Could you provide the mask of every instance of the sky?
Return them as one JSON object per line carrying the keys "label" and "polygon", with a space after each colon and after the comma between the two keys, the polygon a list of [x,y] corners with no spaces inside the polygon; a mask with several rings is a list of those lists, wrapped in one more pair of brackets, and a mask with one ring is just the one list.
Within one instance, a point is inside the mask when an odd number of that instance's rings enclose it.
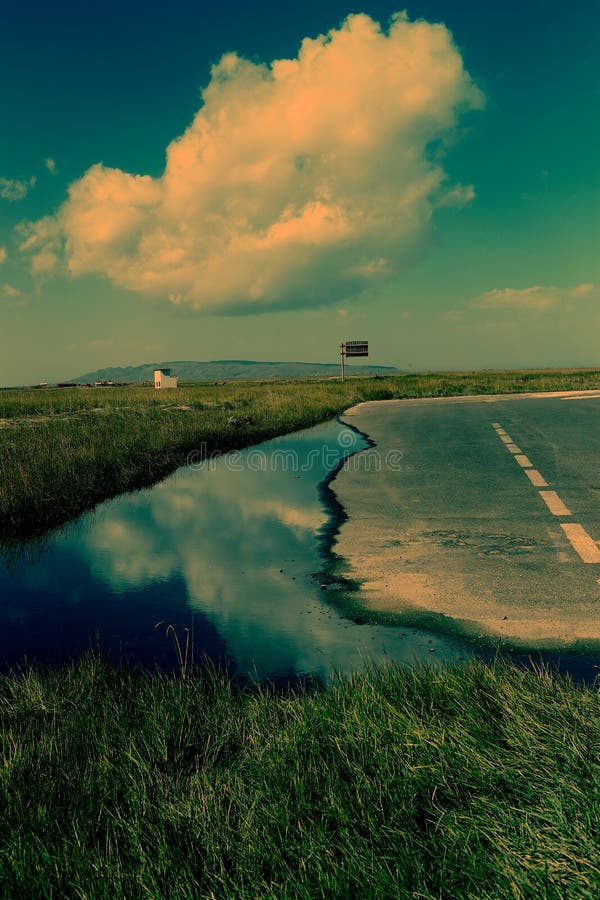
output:
{"label": "sky", "polygon": [[370,362],[410,370],[600,365],[600,5],[597,1],[417,0],[405,8],[399,3],[310,0],[289,9],[273,2],[108,2],[88,8],[75,2],[34,3],[5,8],[0,39],[0,386],[68,379],[100,367],[172,360],[243,359],[336,362],[341,340],[369,339]]}

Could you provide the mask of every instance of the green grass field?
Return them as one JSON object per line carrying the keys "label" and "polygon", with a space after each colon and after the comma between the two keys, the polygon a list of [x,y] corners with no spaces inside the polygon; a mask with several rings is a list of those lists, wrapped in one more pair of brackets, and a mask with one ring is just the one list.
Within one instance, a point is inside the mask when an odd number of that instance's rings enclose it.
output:
{"label": "green grass field", "polygon": [[0,809],[0,894],[12,898],[346,898],[350,897],[489,898],[597,898],[600,892],[600,700],[597,690],[583,689],[544,673],[488,668],[478,663],[451,670],[397,669],[367,674],[318,692],[284,696],[238,688],[220,676],[191,671],[185,679],[115,670],[94,659],[42,675],[30,672],[0,679]]}
{"label": "green grass field", "polygon": [[188,452],[204,447],[208,453],[239,448],[328,419],[361,400],[586,388],[600,385],[600,371],[581,371],[430,374],[348,379],[344,384],[334,380],[317,380],[189,386],[161,393],[143,387],[0,391],[0,537],[34,534],[66,521],[106,497],[157,481],[185,462]]}

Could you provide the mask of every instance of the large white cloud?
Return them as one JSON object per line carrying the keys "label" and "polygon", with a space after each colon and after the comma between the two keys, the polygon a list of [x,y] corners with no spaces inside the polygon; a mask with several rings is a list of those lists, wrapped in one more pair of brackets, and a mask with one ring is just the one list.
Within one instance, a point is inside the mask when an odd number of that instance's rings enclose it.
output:
{"label": "large white cloud", "polygon": [[257,64],[230,53],[213,67],[200,110],[185,133],[168,146],[165,171],[159,179],[96,165],[70,187],[68,198],[56,215],[30,225],[22,248],[40,254],[63,253],[71,274],[102,273],[120,286],[199,309],[233,311],[319,305],[356,295],[373,285],[394,277],[425,245],[434,206],[466,203],[473,197],[473,187],[448,184],[439,147],[453,135],[461,112],[481,106],[482,96],[463,68],[462,60],[446,27],[396,15],[387,31],[366,15],[350,15],[339,29],[303,42],[297,58]]}

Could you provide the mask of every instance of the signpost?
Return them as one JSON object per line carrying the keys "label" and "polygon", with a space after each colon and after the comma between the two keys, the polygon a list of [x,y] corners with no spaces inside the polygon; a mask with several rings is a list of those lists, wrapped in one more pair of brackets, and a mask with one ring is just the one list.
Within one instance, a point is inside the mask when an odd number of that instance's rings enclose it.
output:
{"label": "signpost", "polygon": [[344,381],[345,377],[345,358],[350,357],[368,357],[368,341],[362,340],[356,340],[354,341],[348,341],[341,343],[340,348],[341,372],[341,380]]}

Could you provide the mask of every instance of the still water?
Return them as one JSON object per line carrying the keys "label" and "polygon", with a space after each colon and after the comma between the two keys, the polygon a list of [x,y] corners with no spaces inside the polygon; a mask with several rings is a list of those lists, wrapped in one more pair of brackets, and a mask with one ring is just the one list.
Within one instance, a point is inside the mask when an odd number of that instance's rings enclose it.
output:
{"label": "still water", "polygon": [[464,658],[464,648],[456,640],[410,629],[357,623],[339,612],[340,584],[331,579],[331,533],[340,514],[326,481],[348,455],[345,465],[358,465],[366,440],[335,421],[254,447],[183,468],[153,488],[117,497],[42,542],[6,554],[0,566],[0,664],[4,669],[24,662],[54,663],[74,658],[91,647],[119,662],[171,668],[177,663],[172,638],[165,631],[172,624],[183,641],[186,627],[192,633],[195,662],[207,658],[242,679],[255,678],[284,682],[307,676],[327,681],[334,672],[346,673],[360,669],[368,661]]}

